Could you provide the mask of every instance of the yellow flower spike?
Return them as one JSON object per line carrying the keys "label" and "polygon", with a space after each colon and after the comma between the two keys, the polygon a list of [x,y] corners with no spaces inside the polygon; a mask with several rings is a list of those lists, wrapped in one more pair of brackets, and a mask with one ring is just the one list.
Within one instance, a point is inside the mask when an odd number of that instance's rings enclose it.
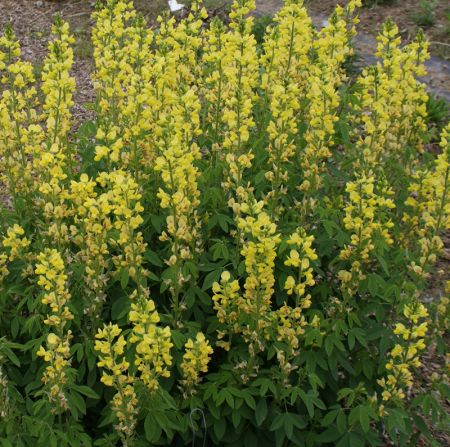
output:
{"label": "yellow flower spike", "polygon": [[[426,103],[428,99],[424,84],[418,81],[415,76],[425,76],[424,62],[428,57],[427,43],[422,33],[417,34],[416,40],[400,49],[400,39],[397,27],[389,18],[385,23],[378,37],[378,48],[377,55],[381,60],[376,67],[364,70],[358,82],[362,87],[359,94],[361,104],[360,125],[361,132],[356,132],[358,139],[355,149],[355,154],[358,160],[357,167],[362,164],[374,167],[379,163],[386,163],[391,156],[400,157],[405,165],[417,163],[417,152],[423,152],[421,136],[426,129]],[[414,150],[405,151],[406,146]]]}
{"label": "yellow flower spike", "polygon": [[[270,312],[269,317],[271,321],[271,326],[264,328],[268,339],[275,337],[276,340],[285,344],[286,346],[283,351],[277,350],[277,357],[282,377],[282,384],[286,387],[290,387],[290,376],[293,371],[298,368],[291,363],[294,358],[299,354],[300,338],[304,333],[304,327],[308,324],[302,313],[303,309],[309,307],[308,304],[298,307],[291,307],[285,304],[277,310]],[[308,296],[304,301],[308,301],[310,297]]]}
{"label": "yellow flower spike", "polygon": [[303,180],[298,188],[306,194],[303,203],[303,213],[308,214],[316,191],[322,186],[321,174],[325,169],[325,163],[332,155],[330,149],[333,145],[334,124],[338,119],[336,112],[340,102],[339,87],[346,79],[343,63],[353,52],[350,43],[351,37],[355,34],[354,27],[355,19],[352,18],[356,8],[361,2],[350,2],[345,11],[338,6],[330,18],[328,23],[316,36],[313,43],[315,58],[308,63],[309,71],[306,84],[306,95],[308,102],[307,114],[309,125],[304,137],[306,141],[306,147],[301,155],[300,164],[304,173]]}
{"label": "yellow flower spike", "polygon": [[[248,345],[250,354],[253,358],[257,352],[265,350],[265,337],[264,328],[270,325],[270,314],[271,300],[275,283],[274,270],[277,247],[281,240],[280,236],[277,232],[277,227],[262,209],[263,203],[252,201],[244,207],[251,215],[237,218],[237,225],[242,233],[242,248],[241,253],[245,260],[245,265],[247,276],[244,283],[244,292],[242,293],[238,280],[230,281],[231,276],[228,272],[224,272],[220,283],[213,283],[213,301],[218,320],[227,325],[229,336],[233,333],[241,334]],[[229,349],[229,342],[223,341],[223,334],[217,345]]]}
{"label": "yellow flower spike", "polygon": [[208,370],[208,365],[210,361],[213,350],[209,342],[205,337],[203,333],[199,332],[196,336],[195,340],[189,338],[185,345],[185,352],[180,367],[183,373],[183,378],[181,382],[184,397],[192,396],[196,392],[195,387],[201,380],[200,373],[206,373]]}
{"label": "yellow flower spike", "polygon": [[[84,313],[90,316],[95,323],[106,298],[105,290],[109,276],[108,269],[110,263],[108,255],[110,250],[106,242],[112,226],[110,213],[114,210],[109,192],[98,194],[95,189],[96,182],[83,173],[78,182],[72,180],[69,191],[70,199],[75,211],[74,219],[78,227],[72,228],[74,240],[79,250],[76,255],[77,259],[85,265],[84,286]],[[93,324],[94,332],[97,325]]]}
{"label": "yellow flower spike", "polygon": [[387,376],[387,382],[384,378],[378,380],[378,384],[383,388],[382,397],[385,402],[393,398],[404,399],[405,395],[404,390],[410,389],[413,385],[413,381],[412,368],[417,368],[421,365],[420,358],[420,352],[426,348],[424,338],[427,332],[427,322],[419,323],[419,319],[428,317],[428,312],[423,304],[412,299],[411,302],[403,306],[403,314],[406,318],[405,323],[396,323],[393,333],[399,336],[398,342],[394,347],[389,354],[389,360],[385,366],[386,370],[390,372]]}
{"label": "yellow flower spike", "polygon": [[226,171],[224,175],[223,187],[230,192],[243,185],[243,172],[250,167],[254,154],[246,146],[250,133],[250,129],[254,126],[253,113],[253,104],[256,98],[255,90],[258,82],[258,64],[255,39],[251,32],[253,24],[253,17],[246,14],[255,8],[255,0],[237,0],[231,5],[230,20],[231,18],[230,28],[223,42],[223,53],[228,56],[220,61],[220,66],[216,67],[221,78],[221,95],[219,99],[223,104],[216,103],[217,118],[215,118],[217,133],[219,129],[218,119],[220,122],[221,136],[216,135],[215,143],[220,143],[223,149],[219,156],[226,161]]}
{"label": "yellow flower spike", "polygon": [[45,95],[45,102],[43,106],[47,125],[46,130],[50,137],[49,144],[54,146],[55,150],[53,150],[58,159],[61,168],[63,168],[63,160],[67,159],[68,163],[72,163],[72,154],[64,154],[63,150],[67,150],[67,146],[63,149],[63,145],[67,145],[66,139],[71,126],[70,120],[71,116],[70,109],[73,105],[72,95],[75,89],[75,83],[74,78],[69,75],[73,62],[73,51],[70,45],[74,43],[73,37],[69,33],[69,28],[68,23],[63,21],[60,16],[56,16],[52,31],[54,38],[49,44],[49,52],[48,56],[44,62],[44,66],[42,74],[42,90]]}
{"label": "yellow flower spike", "polygon": [[136,351],[135,362],[141,374],[140,378],[150,391],[155,391],[158,387],[158,377],[167,377],[171,374],[168,369],[172,364],[172,358],[170,351],[173,345],[171,341],[171,332],[169,327],[162,328],[157,325],[160,320],[153,301],[144,296],[149,294],[147,290],[144,295],[141,296],[137,303],[133,303],[129,315],[129,319],[133,327],[130,341],[136,345]]}
{"label": "yellow flower spike", "polygon": [[[130,65],[128,47],[131,31],[128,25],[135,15],[131,2],[108,0],[104,8],[97,10],[93,15],[96,24],[93,30],[94,58],[96,65],[96,69],[94,77],[94,88],[98,91],[100,111],[99,136],[107,135],[108,142],[112,144],[116,139],[116,125],[121,117],[120,113],[126,93],[126,87],[129,79]],[[97,154],[99,158],[108,155],[104,151]]]}
{"label": "yellow flower spike", "polygon": [[2,92],[0,96],[0,181],[6,188],[14,204],[21,197],[30,200],[28,196],[33,189],[33,167],[31,156],[34,152],[34,131],[39,118],[36,111],[37,97],[33,67],[30,62],[22,60],[20,46],[13,32],[11,25],[7,25],[3,34],[0,38],[0,82],[2,86]]}
{"label": "yellow flower spike", "polygon": [[362,267],[369,262],[370,254],[375,248],[373,241],[375,237],[381,238],[388,244],[392,244],[392,239],[388,230],[391,228],[391,224],[389,211],[396,207],[391,197],[394,191],[379,180],[375,191],[375,176],[370,171],[367,175],[363,172],[356,175],[355,181],[347,182],[346,189],[348,200],[344,209],[345,215],[343,221],[345,229],[350,232],[351,243],[343,248],[340,253],[340,259],[351,262],[351,269],[339,271],[338,276],[341,281],[343,290],[351,296],[355,291],[360,281],[364,279],[365,275]]}
{"label": "yellow flower spike", "polygon": [[195,77],[196,68],[196,49],[200,44],[199,35],[201,22],[194,13],[192,18],[184,20],[177,27],[170,19],[165,25],[157,39],[165,38],[172,45],[170,51],[163,47],[162,43],[156,56],[161,65],[157,62],[158,75],[163,93],[157,108],[155,123],[155,139],[154,144],[157,149],[157,156],[153,167],[161,181],[159,189],[156,195],[159,200],[161,208],[166,211],[166,230],[160,235],[160,240],[169,242],[171,254],[165,262],[174,269],[174,278],[169,285],[176,323],[179,319],[184,305],[180,300],[181,291],[191,277],[184,273],[183,267],[186,261],[193,260],[201,252],[202,242],[200,235],[201,224],[197,209],[200,202],[200,192],[198,188],[199,171],[195,163],[201,156],[199,147],[195,139],[201,134],[200,121],[201,105],[197,88],[190,85]]}
{"label": "yellow flower spike", "polygon": [[265,212],[259,212],[256,217],[250,216],[243,218],[238,218],[238,225],[242,228],[244,236],[244,243],[241,252],[245,259],[246,270],[248,275],[244,284],[245,292],[244,297],[251,306],[256,315],[263,314],[270,306],[271,297],[275,281],[273,271],[276,254],[276,248],[281,240],[280,235],[276,233],[276,227]]}
{"label": "yellow flower spike", "polygon": [[284,265],[294,267],[298,270],[297,279],[292,276],[288,276],[284,287],[289,296],[295,291],[296,307],[309,307],[311,301],[302,302],[306,286],[311,286],[315,284],[315,281],[312,274],[313,269],[310,265],[310,261],[317,259],[317,255],[315,251],[311,246],[314,240],[314,236],[308,236],[303,228],[298,228],[287,240],[288,245],[295,248],[291,249],[289,255],[285,260]]}
{"label": "yellow flower spike", "polygon": [[2,238],[1,243],[2,250],[5,251],[0,256],[0,281],[4,279],[9,273],[7,265],[8,263],[13,261],[18,258],[25,257],[27,253],[27,249],[30,244],[30,240],[24,236],[24,229],[16,223],[12,227],[8,227],[6,231],[6,235]]}
{"label": "yellow flower spike", "polygon": [[56,412],[62,412],[68,410],[68,404],[64,388],[68,382],[67,371],[71,364],[70,355],[70,349],[71,331],[65,329],[67,322],[71,320],[73,316],[66,305],[70,299],[70,295],[67,289],[67,276],[64,271],[64,262],[58,251],[54,249],[47,249],[38,255],[35,273],[39,275],[38,283],[45,291],[41,302],[50,306],[52,313],[43,323],[53,326],[55,332],[49,332],[46,341],[46,350],[42,345],[36,354],[50,364],[46,367],[41,381],[46,385],[46,394],[51,404],[55,406]]}
{"label": "yellow flower spike", "polygon": [[277,218],[283,211],[284,207],[280,203],[280,196],[288,197],[288,191],[285,185],[288,179],[287,167],[295,153],[295,147],[294,140],[297,133],[297,124],[296,115],[300,113],[300,103],[298,98],[306,94],[306,76],[308,60],[308,54],[312,45],[312,27],[311,20],[301,2],[287,2],[274,18],[275,26],[267,36],[263,45],[264,52],[261,57],[261,63],[264,69],[262,80],[262,85],[265,90],[267,106],[270,111],[271,118],[267,128],[269,139],[269,158],[268,162],[271,170],[266,173],[266,177],[272,184],[271,190],[266,197],[273,218]]}
{"label": "yellow flower spike", "polygon": [[[426,278],[431,265],[435,263],[443,248],[443,244],[440,234],[441,230],[450,228],[450,142],[449,138],[450,132],[450,123],[442,130],[440,145],[443,152],[436,157],[434,169],[430,170],[426,169],[416,171],[412,176],[412,181],[409,186],[410,197],[405,202],[409,210],[403,214],[403,221],[406,226],[406,234],[403,241],[407,247],[417,253],[417,257],[419,262],[412,260],[410,264],[410,270],[420,278]],[[418,241],[415,246],[411,243]]]}
{"label": "yellow flower spike", "polygon": [[117,421],[115,428],[125,443],[132,439],[137,422],[138,404],[137,397],[133,387],[134,377],[128,373],[129,363],[124,359],[123,352],[126,343],[119,327],[110,323],[109,325],[104,325],[103,329],[99,329],[96,335],[95,349],[98,353],[98,367],[106,369],[102,373],[101,382],[108,386],[115,388],[116,392],[111,403],[111,408],[116,417]]}

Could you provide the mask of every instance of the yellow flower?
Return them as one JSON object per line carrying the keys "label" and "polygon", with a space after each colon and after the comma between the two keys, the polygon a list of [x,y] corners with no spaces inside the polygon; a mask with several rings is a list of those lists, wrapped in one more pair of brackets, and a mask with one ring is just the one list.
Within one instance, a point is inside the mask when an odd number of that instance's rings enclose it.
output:
{"label": "yellow flower", "polygon": [[428,276],[429,267],[436,262],[437,256],[443,249],[443,242],[439,235],[441,230],[450,228],[450,203],[448,199],[450,192],[450,162],[449,158],[450,154],[450,123],[442,130],[440,146],[443,152],[436,158],[434,169],[430,170],[417,170],[413,175],[408,189],[411,195],[405,202],[409,209],[403,216],[403,221],[407,224],[408,236],[404,238],[405,244],[417,253],[418,263],[412,260],[409,269],[419,277],[424,278]]}
{"label": "yellow flower", "polygon": [[[153,301],[143,295],[139,298],[137,303],[132,303],[129,315],[129,319],[132,324],[132,333],[130,338],[130,342],[136,344],[136,353],[134,362],[140,372],[140,378],[150,391],[155,391],[158,387],[158,377],[169,377],[171,372],[167,369],[172,365],[172,357],[170,351],[173,345],[171,342],[171,332],[169,326],[163,327],[158,326],[160,319]],[[144,295],[148,295],[147,290]]]}
{"label": "yellow flower", "polygon": [[199,383],[201,379],[200,374],[202,372],[204,373],[208,371],[208,366],[213,350],[202,332],[198,332],[196,336],[195,340],[189,338],[185,345],[185,352],[180,366],[183,373],[183,379],[181,383],[184,389],[185,396],[195,393],[195,385]]}
{"label": "yellow flower", "polygon": [[116,392],[113,398],[111,407],[118,421],[118,425],[115,427],[119,434],[127,439],[133,436],[134,431],[137,421],[138,403],[133,384],[135,378],[128,371],[129,365],[123,354],[123,349],[126,343],[119,327],[110,323],[109,325],[104,325],[103,329],[99,329],[95,337],[95,349],[98,353],[99,360],[97,366],[105,369],[102,373],[101,382],[108,386],[115,388]]}
{"label": "yellow flower", "polygon": [[388,380],[382,379],[378,380],[379,385],[383,388],[382,397],[384,401],[396,398],[399,399],[404,399],[405,395],[404,390],[412,387],[413,381],[412,368],[417,368],[421,365],[420,358],[420,352],[427,348],[424,340],[427,330],[427,323],[423,322],[419,324],[419,319],[428,317],[428,313],[422,303],[412,300],[410,303],[403,306],[403,314],[406,318],[405,323],[396,323],[393,333],[401,337],[398,342],[390,352],[388,361],[385,366],[387,371],[389,371]]}
{"label": "yellow flower", "polygon": [[332,156],[330,149],[333,145],[334,123],[338,121],[337,110],[340,102],[339,87],[346,78],[343,66],[345,59],[353,53],[350,43],[350,38],[355,34],[354,25],[358,20],[352,18],[356,8],[362,3],[358,1],[351,1],[345,10],[337,6],[327,25],[318,32],[312,46],[314,51],[310,53],[317,56],[309,61],[307,82],[305,92],[308,100],[307,117],[309,125],[305,134],[306,146],[301,155],[300,163],[304,173],[302,183],[298,188],[310,196],[322,186],[321,174],[325,169],[325,161]]}
{"label": "yellow flower", "polygon": [[317,259],[317,255],[314,249],[311,248],[314,240],[314,236],[308,236],[303,228],[299,228],[291,235],[287,241],[288,245],[295,248],[290,250],[289,256],[285,260],[284,265],[289,266],[296,267],[298,272],[296,281],[293,276],[288,276],[284,286],[289,296],[295,292],[297,307],[309,307],[310,303],[309,298],[302,304],[301,300],[302,300],[305,293],[306,286],[312,286],[316,283],[313,277],[313,269],[310,265],[310,262]]}
{"label": "yellow flower", "polygon": [[223,42],[223,54],[227,56],[221,60],[219,66],[215,66],[221,78],[221,93],[216,104],[216,113],[219,113],[222,134],[216,141],[224,149],[220,157],[226,160],[226,170],[223,185],[227,191],[232,191],[243,184],[243,172],[250,167],[254,154],[246,145],[250,137],[250,129],[254,126],[253,111],[253,105],[256,99],[255,91],[258,81],[258,62],[255,38],[252,33],[253,17],[247,14],[255,8],[255,0],[240,0],[232,2],[230,16],[230,29]]}
{"label": "yellow flower", "polygon": [[390,245],[394,242],[389,232],[393,225],[390,219],[389,211],[396,207],[391,197],[394,191],[379,180],[375,190],[376,178],[370,171],[367,176],[364,172],[358,172],[355,180],[347,183],[346,188],[348,195],[348,200],[344,209],[345,215],[343,221],[345,229],[351,233],[351,243],[343,248],[340,253],[340,259],[351,262],[351,269],[339,272],[338,276],[342,284],[342,290],[352,296],[360,281],[365,278],[362,266],[370,261],[370,255],[375,249],[374,239],[381,238],[386,244]]}
{"label": "yellow flower", "polygon": [[16,223],[11,227],[7,228],[6,234],[3,238],[1,242],[2,247],[5,253],[2,253],[0,257],[0,280],[4,278],[8,273],[7,262],[11,262],[25,254],[30,244],[30,240],[24,236],[24,229]]}

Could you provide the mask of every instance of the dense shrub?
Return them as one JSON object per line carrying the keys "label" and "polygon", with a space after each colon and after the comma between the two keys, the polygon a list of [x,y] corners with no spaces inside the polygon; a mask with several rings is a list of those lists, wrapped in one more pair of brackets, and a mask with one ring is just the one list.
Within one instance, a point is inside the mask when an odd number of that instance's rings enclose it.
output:
{"label": "dense shrub", "polygon": [[[435,430],[447,421],[439,403],[448,396],[444,362],[449,299],[434,303],[431,312],[419,299],[443,247],[442,232],[449,227],[449,127],[443,130],[439,150],[427,151],[426,91],[416,78],[423,75],[428,46],[422,35],[402,48],[396,26],[387,20],[378,38],[378,63],[350,80],[343,67],[351,55],[357,0],[335,10],[325,29],[315,30],[301,2],[287,0],[258,46],[252,33],[254,0],[237,0],[232,7],[229,27],[216,19],[209,21],[201,4],[193,3],[191,15],[178,22],[164,14],[157,29],[150,30],[128,1],[110,0],[94,12],[95,119],[79,123],[70,116],[76,84],[71,75],[73,42],[67,23],[57,17],[40,79],[34,79],[32,65],[21,58],[19,45],[10,27],[1,36],[0,162],[3,191],[0,267],[0,434],[2,446],[87,446],[210,445],[257,446],[382,445],[389,439],[396,445],[416,445],[421,437],[436,443]],[[421,357],[432,344],[443,369],[422,381]]]}

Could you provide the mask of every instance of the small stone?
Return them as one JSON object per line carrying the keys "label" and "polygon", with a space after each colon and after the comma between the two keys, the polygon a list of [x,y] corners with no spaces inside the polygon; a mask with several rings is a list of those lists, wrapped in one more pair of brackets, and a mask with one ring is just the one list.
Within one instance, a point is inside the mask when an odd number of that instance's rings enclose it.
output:
{"label": "small stone", "polygon": [[185,5],[183,4],[178,3],[177,0],[168,0],[169,8],[172,11],[170,12],[175,12],[180,10],[184,8]]}
{"label": "small stone", "polygon": [[43,1],[41,0],[37,0],[39,1],[36,1],[35,5],[38,7],[42,7],[43,5]]}

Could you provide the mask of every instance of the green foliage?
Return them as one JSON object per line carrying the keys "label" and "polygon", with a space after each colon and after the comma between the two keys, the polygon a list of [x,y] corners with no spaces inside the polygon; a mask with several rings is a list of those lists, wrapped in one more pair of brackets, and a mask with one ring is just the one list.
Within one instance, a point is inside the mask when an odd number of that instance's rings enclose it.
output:
{"label": "green foliage", "polygon": [[392,5],[396,3],[397,3],[398,0],[363,0],[362,2],[364,6],[369,7],[381,5]]}
{"label": "green foliage", "polygon": [[[430,307],[430,319],[419,299],[441,248],[439,235],[448,222],[449,148],[444,131],[438,159],[423,151],[422,143],[432,138],[430,128],[442,129],[449,114],[440,100],[428,99],[428,128],[422,124],[423,90],[411,72],[417,49],[392,46],[395,34],[387,23],[385,60],[350,80],[344,73],[352,73],[351,51],[341,47],[332,70],[327,69],[339,43],[350,35],[348,24],[341,27],[339,38],[334,39],[339,20],[336,12],[324,34],[314,34],[307,51],[295,49],[309,63],[300,74],[290,72],[295,40],[285,35],[288,65],[277,72],[279,60],[256,62],[255,77],[246,145],[254,159],[243,171],[239,191],[245,197],[238,212],[232,208],[236,190],[225,187],[228,158],[217,156],[224,130],[210,119],[212,105],[206,100],[214,59],[201,60],[207,38],[197,40],[195,22],[168,37],[140,40],[142,16],[125,32],[114,30],[100,43],[109,49],[96,55],[103,60],[96,82],[111,82],[94,105],[95,119],[82,121],[75,132],[61,136],[61,153],[46,131],[40,149],[45,156],[58,153],[51,173],[63,171],[48,194],[40,190],[50,169],[30,173],[30,191],[14,191],[13,204],[1,208],[0,367],[0,447],[180,446],[193,445],[248,447],[355,447],[392,445],[406,447],[424,442],[437,446],[434,430],[445,430],[449,420],[442,402],[450,398],[445,372],[421,381],[420,344],[436,345],[440,361],[447,355],[448,299]],[[176,259],[178,239],[166,237],[175,206],[161,206],[164,178],[155,167],[168,153],[173,140],[185,150],[166,171],[168,184],[177,175],[199,191],[194,211],[186,221],[200,243],[191,257]],[[12,160],[35,169],[32,156],[18,157],[21,140],[15,133],[16,123],[25,142],[30,134],[29,109],[16,114],[16,93],[24,105],[34,92],[17,73],[27,67],[13,60],[1,93],[1,143],[14,143],[2,167]],[[142,378],[139,359],[145,347],[155,356],[162,350],[155,329],[170,328],[170,374],[158,376],[152,389]],[[69,343],[59,404],[42,379],[52,364],[41,349],[65,334]],[[209,344],[214,352],[192,387],[186,388],[185,358],[191,341],[201,332],[207,340],[190,361],[208,360]],[[96,157],[96,149],[110,146],[118,132],[125,142],[122,155],[115,160]],[[295,150],[285,163],[270,157],[268,148],[286,140]],[[124,344],[108,338],[106,354],[98,347],[104,325],[114,325]],[[192,132],[186,145],[169,120],[177,113],[178,127],[189,129],[197,116],[201,132]],[[246,70],[243,44],[229,64],[227,77]],[[318,140],[317,152],[330,148],[333,152],[308,164],[303,155]],[[279,98],[260,80],[269,66],[278,83]],[[287,172],[275,191],[270,175],[277,161]],[[261,44],[270,18],[261,18],[252,29],[256,39]],[[129,163],[137,138],[148,151],[136,164]],[[53,252],[62,265],[43,273],[40,267]],[[139,98],[150,95],[136,120],[143,130],[130,121]],[[157,310],[142,312],[136,325],[136,304],[151,302]],[[232,86],[230,104],[240,103],[241,81]],[[67,312],[63,325],[48,323],[49,314]],[[126,410],[133,416],[129,434],[119,425]],[[94,234],[103,236],[86,255],[84,242]],[[281,101],[295,85],[292,78],[304,89],[292,89],[299,103]],[[302,188],[309,173],[317,174],[315,189]],[[58,95],[46,94],[55,101],[71,96],[56,83]],[[180,167],[193,150],[200,152],[184,172]],[[124,50],[140,51],[146,42],[150,61]],[[200,95],[198,116],[186,99]],[[43,73],[66,64],[59,60],[43,65]],[[181,202],[191,193],[185,188],[171,193]],[[90,217],[101,216],[91,234],[86,230]],[[283,135],[278,141],[269,134],[269,122]],[[225,296],[224,288],[237,283],[236,296]],[[246,34],[246,19],[241,18],[234,27]],[[63,297],[67,300],[54,311],[48,304]],[[104,131],[105,124],[117,124],[113,137]],[[113,408],[117,396],[130,407]],[[125,193],[128,180],[134,187],[131,200]],[[59,120],[66,110],[59,103],[55,109]],[[18,172],[4,170],[3,183]],[[162,150],[155,135],[168,137]],[[379,380],[397,374],[394,385]],[[68,79],[51,72],[50,82]],[[99,351],[115,360],[99,362]],[[236,123],[228,124],[235,135],[242,131]],[[284,116],[296,124],[286,131]],[[164,97],[169,109],[156,110]],[[136,335],[145,335],[143,345],[135,343]],[[172,81],[181,73],[185,86]],[[42,117],[53,109],[44,102]],[[118,180],[109,185],[104,173]],[[68,166],[74,152],[77,166]],[[161,361],[150,370],[160,373]],[[251,214],[251,207],[267,210]],[[245,34],[247,45],[255,41]],[[226,310],[224,318],[217,303]],[[314,33],[300,27],[300,33]]]}
{"label": "green foliage", "polygon": [[266,33],[266,28],[271,25],[273,24],[273,17],[269,15],[264,15],[257,17],[254,23],[253,28],[253,33],[258,44],[262,44],[264,37]]}
{"label": "green foliage", "polygon": [[415,24],[422,27],[432,27],[436,22],[435,12],[434,12],[436,5],[436,0],[420,0],[417,12],[412,15],[412,18]]}
{"label": "green foliage", "polygon": [[449,119],[450,114],[449,106],[446,100],[435,95],[430,94],[428,99],[427,106],[427,122],[430,127],[435,127],[437,132],[435,133],[439,134],[443,127],[445,126]]}

